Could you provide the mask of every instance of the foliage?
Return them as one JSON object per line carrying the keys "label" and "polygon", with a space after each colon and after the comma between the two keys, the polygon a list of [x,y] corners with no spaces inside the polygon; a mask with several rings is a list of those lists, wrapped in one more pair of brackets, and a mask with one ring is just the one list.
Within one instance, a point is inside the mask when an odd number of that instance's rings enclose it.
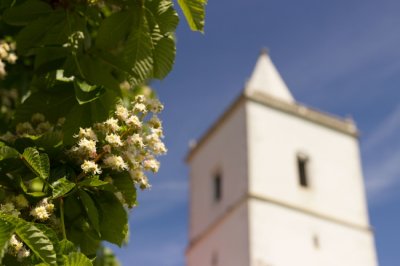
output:
{"label": "foliage", "polygon": [[[101,245],[103,241],[121,246],[126,243],[129,232],[127,211],[135,206],[137,189],[145,189],[151,186],[146,176],[150,172],[157,173],[159,166],[157,156],[167,153],[162,141],[163,135],[162,124],[157,114],[164,108],[152,90],[144,85],[153,79],[164,79],[172,69],[176,54],[175,33],[179,18],[171,0],[1,0],[0,5],[0,95],[1,99],[0,120],[0,264],[5,265],[63,265],[67,266],[106,265],[119,265],[112,253]],[[192,30],[203,31],[205,0],[177,0]]]}

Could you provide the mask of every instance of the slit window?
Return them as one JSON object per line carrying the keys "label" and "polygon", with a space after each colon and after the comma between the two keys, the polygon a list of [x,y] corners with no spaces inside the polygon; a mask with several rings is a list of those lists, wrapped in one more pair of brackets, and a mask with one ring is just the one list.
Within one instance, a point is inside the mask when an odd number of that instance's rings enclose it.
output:
{"label": "slit window", "polygon": [[213,192],[214,200],[215,202],[219,202],[222,198],[222,176],[219,172],[215,174],[213,180]]}
{"label": "slit window", "polygon": [[313,235],[313,239],[312,237],[314,247],[315,249],[319,249],[320,247],[320,241],[318,235]]}
{"label": "slit window", "polygon": [[297,158],[298,171],[299,181],[300,186],[305,187],[309,187],[309,178],[307,169],[308,167],[308,162],[309,160],[307,156],[303,155],[298,155]]}
{"label": "slit window", "polygon": [[211,265],[214,266],[218,266],[218,253],[214,252],[212,255],[211,261]]}

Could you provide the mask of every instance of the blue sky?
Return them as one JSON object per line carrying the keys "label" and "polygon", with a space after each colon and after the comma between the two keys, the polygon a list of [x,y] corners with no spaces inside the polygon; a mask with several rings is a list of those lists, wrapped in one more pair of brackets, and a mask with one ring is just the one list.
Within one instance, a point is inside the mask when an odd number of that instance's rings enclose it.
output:
{"label": "blue sky", "polygon": [[360,140],[371,222],[374,229],[380,266],[399,266],[400,256],[398,250],[400,239],[400,133],[400,0],[338,0],[332,1],[308,0],[208,0],[205,35],[190,32],[186,24],[182,22],[178,29],[178,54],[174,70],[164,81],[153,83],[166,107],[163,118],[169,154],[161,159],[161,172],[152,178],[153,189],[139,194],[139,206],[131,212],[131,243],[116,252],[124,265],[147,266],[184,266],[184,250],[187,243],[188,205],[188,172],[184,159],[189,141],[200,136],[223,111],[241,91],[253,68],[261,48],[268,47],[273,60],[297,101],[340,116],[353,116],[361,132]]}

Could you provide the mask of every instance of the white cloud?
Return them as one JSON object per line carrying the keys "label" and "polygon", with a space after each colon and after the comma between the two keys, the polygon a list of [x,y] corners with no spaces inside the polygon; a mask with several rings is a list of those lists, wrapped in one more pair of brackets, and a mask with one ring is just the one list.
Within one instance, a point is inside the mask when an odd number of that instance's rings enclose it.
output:
{"label": "white cloud", "polygon": [[386,141],[390,139],[398,138],[400,131],[400,104],[382,123],[367,139],[364,144],[364,152],[372,153],[374,149],[380,148],[380,145],[385,144]]}
{"label": "white cloud", "polygon": [[396,109],[389,115],[365,141],[363,150],[366,160],[364,160],[366,180],[366,186],[369,200],[373,203],[378,203],[393,195],[392,192],[397,192],[400,182],[400,105],[398,105]]}

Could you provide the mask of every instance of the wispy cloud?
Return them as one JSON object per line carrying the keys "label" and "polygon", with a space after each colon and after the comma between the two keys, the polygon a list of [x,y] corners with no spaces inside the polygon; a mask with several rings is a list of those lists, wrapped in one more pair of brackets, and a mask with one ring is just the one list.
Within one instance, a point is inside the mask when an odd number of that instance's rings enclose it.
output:
{"label": "wispy cloud", "polygon": [[[400,43],[400,36],[394,32],[400,22],[399,16],[390,10],[385,10],[385,15],[370,17],[376,10],[375,3],[367,3],[357,8],[354,14],[344,16],[327,25],[317,37],[311,36],[314,40],[315,44],[312,49],[305,49],[298,55],[287,60],[292,62],[288,68],[288,76],[295,87],[300,87],[305,98],[314,98],[332,103],[330,92],[335,94],[336,104],[359,96],[361,92],[365,93],[365,87],[369,86],[373,81],[382,79],[386,76],[400,71],[400,53],[398,47]],[[372,73],[367,78],[364,73]],[[323,88],[324,93],[318,93]]]}
{"label": "wispy cloud", "polygon": [[135,223],[145,223],[147,221],[161,217],[172,210],[177,208],[181,208],[185,203],[187,199],[187,182],[180,180],[171,180],[167,181],[164,181],[153,184],[153,185],[150,191],[139,192],[139,208],[133,210],[132,215],[132,219],[134,219]]}
{"label": "wispy cloud", "polygon": [[378,203],[392,195],[392,191],[400,185],[400,112],[400,104],[366,139],[363,146],[364,147],[363,151],[365,159],[364,163],[365,167],[366,184],[369,200],[373,203]]}

